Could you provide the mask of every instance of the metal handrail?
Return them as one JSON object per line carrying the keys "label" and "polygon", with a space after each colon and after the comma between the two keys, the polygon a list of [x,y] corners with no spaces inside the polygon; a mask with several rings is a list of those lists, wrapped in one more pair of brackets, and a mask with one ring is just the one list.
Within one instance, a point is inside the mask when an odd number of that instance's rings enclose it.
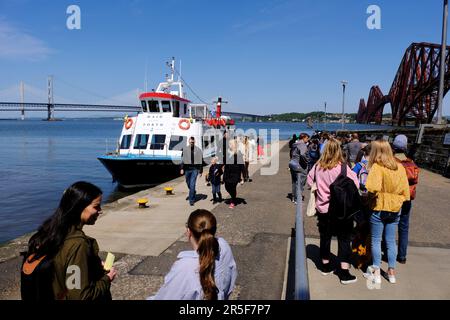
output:
{"label": "metal handrail", "polygon": [[310,298],[307,264],[306,249],[304,229],[303,215],[302,211],[303,205],[302,195],[300,183],[300,173],[297,173],[297,187],[296,194],[297,192],[296,219],[295,231],[296,229],[295,239],[295,297],[294,295],[295,300],[309,300]]}

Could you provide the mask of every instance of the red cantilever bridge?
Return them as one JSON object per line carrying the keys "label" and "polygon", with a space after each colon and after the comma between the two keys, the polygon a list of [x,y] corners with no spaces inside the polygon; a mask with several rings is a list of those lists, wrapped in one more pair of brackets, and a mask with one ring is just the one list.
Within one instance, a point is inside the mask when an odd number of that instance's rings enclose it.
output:
{"label": "red cantilever bridge", "polygon": [[[417,125],[421,123],[431,123],[438,106],[439,77],[441,50],[441,45],[428,43],[412,43],[405,52],[388,95],[384,95],[378,86],[372,86],[367,103],[361,98],[357,118],[357,123],[372,123],[381,124],[383,111],[384,107],[387,103],[391,103],[392,113],[392,121],[394,125],[404,125],[408,119],[414,119]],[[449,56],[450,46],[448,46],[446,51],[445,64],[444,96],[450,88],[450,65]]]}

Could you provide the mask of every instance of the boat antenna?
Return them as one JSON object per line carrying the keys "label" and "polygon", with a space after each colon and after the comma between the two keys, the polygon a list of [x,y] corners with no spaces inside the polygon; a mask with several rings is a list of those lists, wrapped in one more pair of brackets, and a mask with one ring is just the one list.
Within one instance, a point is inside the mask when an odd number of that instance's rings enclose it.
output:
{"label": "boat antenna", "polygon": [[171,70],[171,79],[170,79],[172,83],[174,81],[174,77],[175,63],[175,59],[173,56],[172,59],[170,66]]}
{"label": "boat antenna", "polygon": [[182,67],[181,58],[180,60],[180,64],[178,76],[178,82],[180,82],[181,78],[181,65]]}
{"label": "boat antenna", "polygon": [[148,58],[146,58],[145,73],[145,77],[144,84],[145,92],[149,91],[148,90]]}

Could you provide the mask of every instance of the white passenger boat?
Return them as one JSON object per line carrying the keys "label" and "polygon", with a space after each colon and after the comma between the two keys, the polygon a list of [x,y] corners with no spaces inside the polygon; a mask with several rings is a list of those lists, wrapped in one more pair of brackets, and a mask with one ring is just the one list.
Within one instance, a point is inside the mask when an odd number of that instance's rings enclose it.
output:
{"label": "white passenger boat", "polygon": [[116,152],[97,157],[101,162],[121,186],[128,188],[152,186],[179,176],[179,166],[183,146],[187,145],[189,137],[194,137],[196,145],[203,150],[205,160],[215,155],[220,144],[222,135],[225,130],[233,131],[235,128],[233,119],[221,115],[221,98],[218,99],[215,115],[211,112],[207,104],[193,104],[187,99],[181,77],[176,81],[174,79],[175,63],[173,59],[169,66],[171,70],[171,75],[167,77],[166,81],[159,84],[156,91],[142,93],[139,97],[142,109],[135,117],[125,117],[118,148]]}

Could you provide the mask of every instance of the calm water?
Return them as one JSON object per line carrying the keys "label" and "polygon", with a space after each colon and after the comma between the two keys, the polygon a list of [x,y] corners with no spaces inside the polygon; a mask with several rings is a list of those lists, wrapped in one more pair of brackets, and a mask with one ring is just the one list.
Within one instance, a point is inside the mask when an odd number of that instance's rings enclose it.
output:
{"label": "calm water", "polygon": [[[5,120],[0,121],[0,188],[0,243],[10,240],[36,229],[52,212],[57,206],[63,190],[75,181],[82,180],[90,181],[98,186],[104,191],[104,201],[112,201],[128,194],[117,189],[109,174],[96,157],[115,148],[115,144],[124,122],[107,119],[93,119],[69,120],[50,122],[35,120],[27,120],[23,121]],[[303,123],[237,123],[238,128],[246,130],[250,128],[258,129],[280,129],[280,139],[289,139],[293,133],[310,132]],[[327,124],[327,130],[335,130],[340,128],[340,124]],[[345,125],[349,129],[362,129],[368,127],[363,125]],[[323,129],[319,127],[314,129]]]}

